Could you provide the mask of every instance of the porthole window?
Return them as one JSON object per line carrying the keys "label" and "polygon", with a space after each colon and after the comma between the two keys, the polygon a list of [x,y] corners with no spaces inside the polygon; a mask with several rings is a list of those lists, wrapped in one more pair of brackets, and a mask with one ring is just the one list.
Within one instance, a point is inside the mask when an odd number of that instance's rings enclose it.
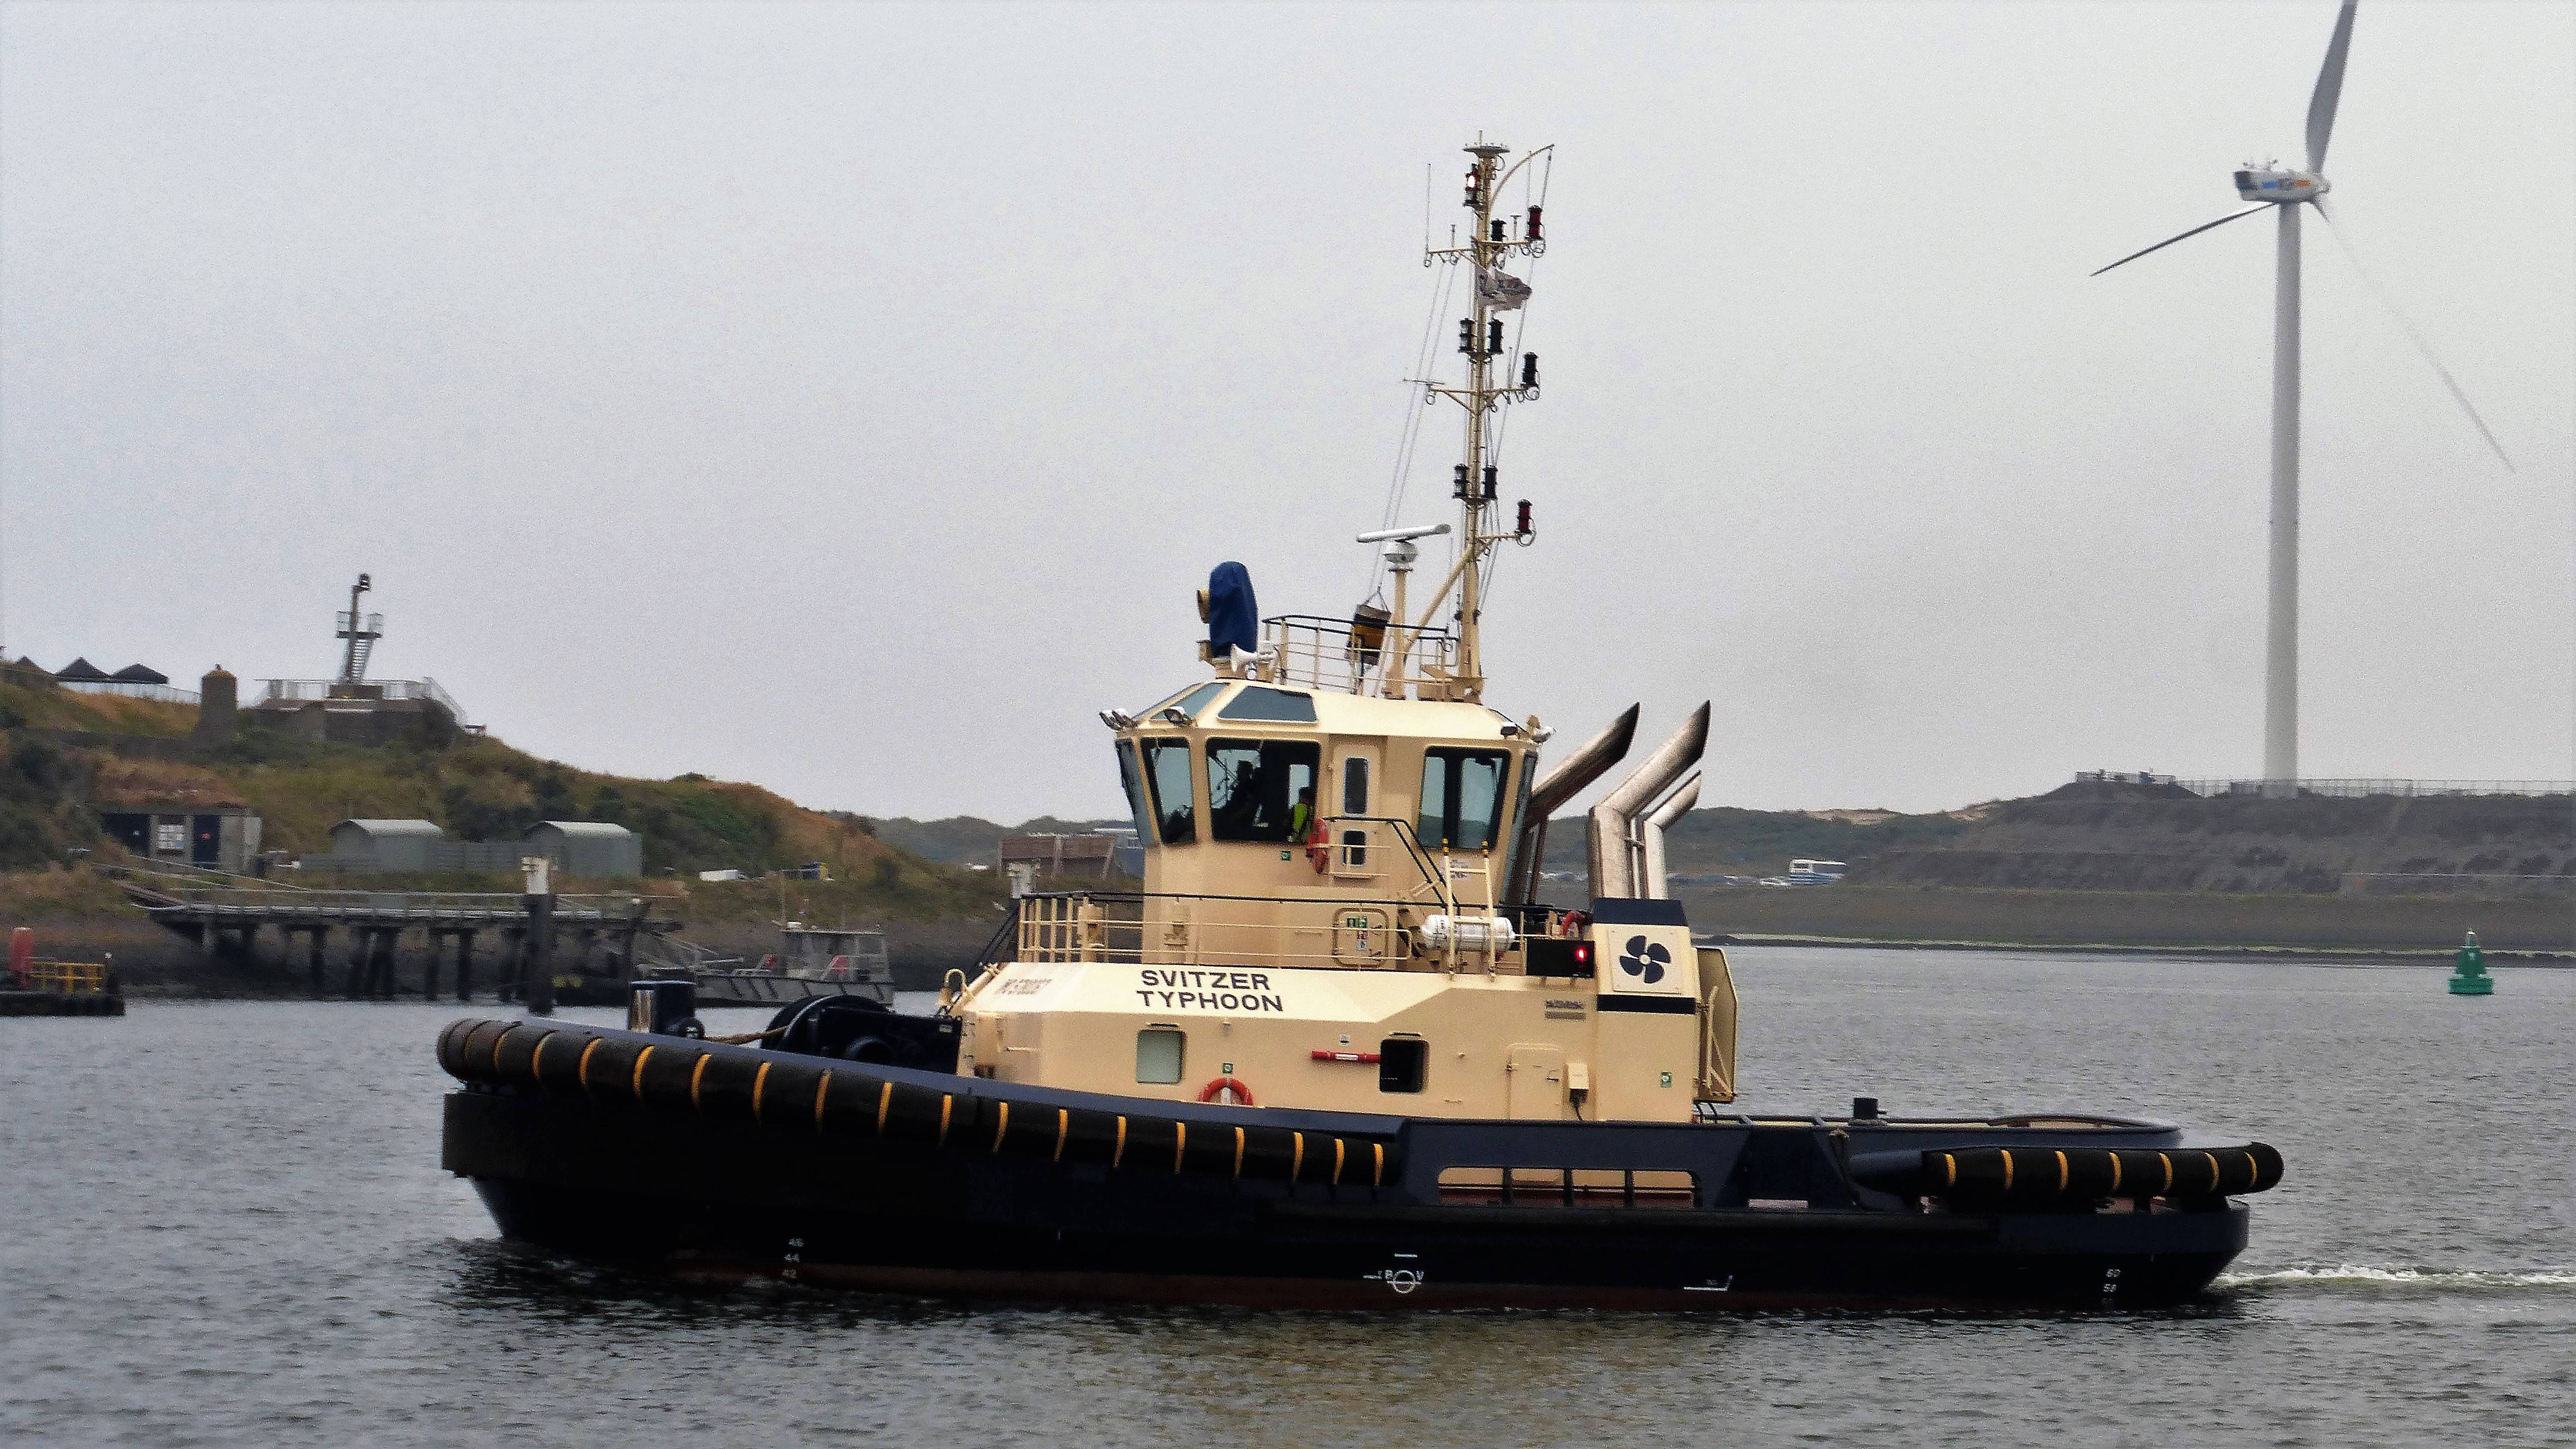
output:
{"label": "porthole window", "polygon": [[1149,1027],[1138,1032],[1136,1055],[1136,1081],[1141,1084],[1176,1084],[1182,1081],[1185,1033],[1177,1029],[1162,1027]]}
{"label": "porthole window", "polygon": [[1423,1092],[1427,1075],[1427,1041],[1416,1037],[1395,1037],[1383,1040],[1380,1045],[1379,1091],[1386,1093],[1418,1093]]}
{"label": "porthole window", "polygon": [[1342,776],[1342,814],[1346,816],[1363,816],[1369,814],[1369,761],[1366,757],[1352,756],[1344,760]]}

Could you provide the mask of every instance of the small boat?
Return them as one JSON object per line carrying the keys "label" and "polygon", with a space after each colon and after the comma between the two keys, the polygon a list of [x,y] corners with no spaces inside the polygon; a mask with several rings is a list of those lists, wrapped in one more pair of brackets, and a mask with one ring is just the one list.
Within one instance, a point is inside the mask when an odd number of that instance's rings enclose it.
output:
{"label": "small boat", "polygon": [[694,983],[697,1006],[773,1006],[815,998],[855,997],[890,1006],[896,993],[885,936],[877,931],[814,928],[790,921],[781,928],[781,950],[746,966],[733,959],[702,958],[648,972],[648,979],[686,978]]}
{"label": "small boat", "polygon": [[2248,1242],[2250,1195],[2280,1181],[2281,1155],[2262,1143],[2201,1138],[2170,1124],[2086,1112],[1889,1116],[1868,1097],[1835,1114],[1738,1110],[1738,999],[1724,950],[1699,945],[1665,871],[1664,831],[1696,803],[1711,711],[1704,703],[1588,812],[1589,895],[1574,909],[1537,898],[1548,817],[1627,758],[1640,711],[1632,704],[1561,760],[1541,762],[1552,728],[1489,705],[1481,594],[1496,549],[1536,541],[1531,504],[1501,502],[1493,447],[1498,416],[1539,396],[1537,356],[1511,357],[1504,318],[1531,294],[1504,266],[1544,248],[1543,184],[1523,213],[1498,200],[1534,159],[1481,140],[1466,148],[1466,236],[1427,260],[1471,271],[1460,382],[1422,381],[1425,403],[1461,406],[1455,557],[1426,602],[1408,595],[1422,540],[1451,533],[1450,523],[1372,531],[1387,589],[1343,616],[1261,615],[1241,564],[1219,564],[1199,600],[1201,674],[1139,711],[1100,714],[1145,857],[1142,889],[1027,894],[973,975],[954,973],[929,1015],[833,997],[787,1003],[761,1032],[710,1042],[694,1019],[704,979],[638,982],[623,1030],[532,1020],[460,1020],[443,1032],[445,1166],[470,1180],[507,1238],[691,1275],[762,1276],[908,1293],[1328,1307],[2158,1306],[2200,1294]]}

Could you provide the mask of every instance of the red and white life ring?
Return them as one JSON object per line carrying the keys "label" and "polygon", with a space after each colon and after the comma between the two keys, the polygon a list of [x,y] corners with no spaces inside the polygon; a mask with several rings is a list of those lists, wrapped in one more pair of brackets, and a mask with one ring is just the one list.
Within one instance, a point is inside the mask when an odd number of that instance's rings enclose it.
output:
{"label": "red and white life ring", "polygon": [[[1197,1099],[1203,1103],[1252,1106],[1256,1104],[1247,1086],[1238,1079],[1228,1074],[1214,1078],[1204,1086]],[[1231,1092],[1233,1101],[1219,1102],[1220,1097]]]}

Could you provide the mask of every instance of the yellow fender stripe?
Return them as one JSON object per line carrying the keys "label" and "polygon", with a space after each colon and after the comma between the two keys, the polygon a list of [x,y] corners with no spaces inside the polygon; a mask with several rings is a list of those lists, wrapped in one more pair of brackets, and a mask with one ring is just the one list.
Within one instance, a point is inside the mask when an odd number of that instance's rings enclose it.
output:
{"label": "yellow fender stripe", "polygon": [[549,1029],[539,1040],[531,1055],[531,1082],[542,1086],[542,1053],[545,1047],[558,1032]]}
{"label": "yellow fender stripe", "polygon": [[2203,1155],[2210,1165],[2212,1174],[2210,1189],[2213,1193],[2219,1191],[2222,1183],[2221,1168],[2218,1160],[2214,1154],[2204,1152]]}
{"label": "yellow fender stripe", "polygon": [[500,1070],[500,1050],[503,1042],[514,1028],[505,1028],[504,1032],[496,1034],[491,1051],[491,1068],[497,1077]]}
{"label": "yellow fender stripe", "polygon": [[1305,1146],[1302,1132],[1292,1132],[1292,1166],[1291,1181],[1296,1181],[1302,1170],[1302,1163]]}
{"label": "yellow fender stripe", "polygon": [[1069,1130],[1069,1111],[1065,1109],[1058,1109],[1058,1128],[1053,1160],[1060,1161],[1066,1144]]}
{"label": "yellow fender stripe", "polygon": [[818,1134],[823,1130],[823,1117],[826,1095],[835,1075],[827,1068],[819,1079],[813,1107],[814,1126]]}
{"label": "yellow fender stripe", "polygon": [[648,1045],[637,1057],[630,1084],[631,1092],[638,1102],[642,1102],[641,1093],[641,1080],[650,1057],[658,1048]]}
{"label": "yellow fender stripe", "polygon": [[2163,1167],[2163,1181],[2158,1190],[2159,1195],[2169,1192],[2172,1188],[2174,1175],[2172,1160],[2168,1154],[2160,1151],[2158,1155]]}
{"label": "yellow fender stripe", "polygon": [[876,1119],[876,1129],[878,1136],[883,1134],[890,1107],[892,1083],[888,1081],[881,1085],[880,1101]]}
{"label": "yellow fender stripe", "polygon": [[1240,1179],[1246,1142],[1246,1135],[1244,1129],[1238,1126],[1233,1129],[1235,1141],[1233,1164],[1233,1176]]}
{"label": "yellow fender stripe", "polygon": [[1180,1172],[1186,1141],[1186,1122],[1175,1122],[1176,1135],[1174,1169],[1175,1173]]}
{"label": "yellow fender stripe", "polygon": [[2012,1188],[2014,1173],[2014,1162],[2011,1149],[2001,1149],[2000,1153],[2003,1167],[2003,1190],[2009,1192]]}
{"label": "yellow fender stripe", "polygon": [[1344,1167],[1345,1151],[1345,1141],[1337,1136],[1333,1139],[1334,1145],[1334,1163],[1331,1181],[1334,1185],[1338,1185]]}
{"label": "yellow fender stripe", "polygon": [[998,1154],[1007,1130],[1008,1119],[1010,1111],[1010,1104],[1006,1099],[998,1103],[997,1124],[990,1148],[991,1154]]}
{"label": "yellow fender stripe", "polygon": [[1384,1143],[1374,1143],[1372,1147],[1374,1159],[1372,1186],[1383,1186]]}
{"label": "yellow fender stripe", "polygon": [[764,1061],[759,1066],[755,1076],[753,1100],[755,1123],[761,1121],[766,1078],[774,1064]]}
{"label": "yellow fender stripe", "polygon": [[2112,1192],[2116,1193],[2121,1183],[2122,1173],[2121,1161],[2115,1149],[2109,1155],[2111,1167],[2111,1179],[2110,1188]]}
{"label": "yellow fender stripe", "polygon": [[2069,1187],[2071,1177],[2070,1167],[2067,1155],[2063,1150],[2058,1150],[2054,1152],[2059,1174],[2058,1190],[2062,1193]]}
{"label": "yellow fender stripe", "polygon": [[712,1053],[706,1053],[699,1057],[692,1071],[690,1083],[690,1099],[694,1111],[702,1112],[701,1093],[701,1083],[709,1063],[713,1060]]}
{"label": "yellow fender stripe", "polygon": [[1944,1166],[1944,1176],[1943,1185],[1945,1189],[1955,1187],[1957,1179],[1955,1154],[1946,1152],[1941,1155]]}
{"label": "yellow fender stripe", "polygon": [[938,1140],[936,1145],[943,1148],[951,1125],[954,1098],[952,1094],[943,1094]]}
{"label": "yellow fender stripe", "polygon": [[584,1049],[577,1066],[577,1083],[586,1097],[590,1096],[590,1090],[587,1080],[587,1068],[591,1057],[603,1043],[604,1039],[594,1037]]}
{"label": "yellow fender stripe", "polygon": [[1127,1133],[1127,1119],[1121,1114],[1116,1120],[1116,1128],[1112,1163],[1113,1169],[1121,1164]]}

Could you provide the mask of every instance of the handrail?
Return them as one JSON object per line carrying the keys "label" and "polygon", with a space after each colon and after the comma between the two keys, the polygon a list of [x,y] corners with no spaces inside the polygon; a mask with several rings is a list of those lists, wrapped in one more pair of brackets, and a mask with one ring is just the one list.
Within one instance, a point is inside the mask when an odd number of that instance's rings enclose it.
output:
{"label": "handrail", "polygon": [[61,994],[105,994],[108,986],[108,967],[103,963],[73,962],[43,959],[29,962],[28,985],[31,990]]}
{"label": "handrail", "polygon": [[1329,817],[1323,822],[1328,826],[1349,822],[1388,825],[1393,829],[1424,881],[1431,886],[1437,898],[1449,914],[1457,914],[1455,895],[1449,888],[1444,872],[1439,870],[1425,847],[1420,844],[1417,831],[1412,822],[1398,817],[1358,815]]}
{"label": "handrail", "polygon": [[1261,621],[1271,661],[1264,677],[1271,681],[1358,694],[1371,674],[1381,672],[1400,641],[1407,675],[1418,677],[1426,667],[1448,668],[1455,663],[1456,637],[1448,630],[1405,626],[1403,621],[1392,621],[1379,646],[1364,649],[1353,637],[1350,620],[1326,616],[1287,614],[1266,617]]}

